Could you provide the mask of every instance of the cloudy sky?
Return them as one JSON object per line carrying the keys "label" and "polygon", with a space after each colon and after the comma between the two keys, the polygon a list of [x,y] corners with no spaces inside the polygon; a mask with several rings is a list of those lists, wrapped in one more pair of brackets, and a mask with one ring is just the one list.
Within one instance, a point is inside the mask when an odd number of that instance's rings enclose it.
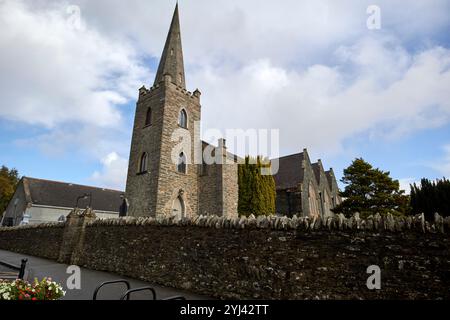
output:
{"label": "cloudy sky", "polygon": [[[242,0],[180,0],[180,13],[188,90],[202,90],[202,129],[253,128],[280,129],[280,154],[285,155],[308,149],[312,160],[321,158],[326,168],[333,167],[338,177],[354,157],[362,157],[377,167],[388,171],[405,185],[422,177],[435,178],[450,175],[450,10],[450,0],[433,0],[307,1],[290,0],[272,1]],[[79,0],[63,1],[41,0],[0,0],[0,163],[18,169],[22,175],[120,189],[124,188],[134,112],[139,87],[152,85],[176,1],[158,0]],[[377,5],[381,11],[381,29],[369,29],[367,7]]]}

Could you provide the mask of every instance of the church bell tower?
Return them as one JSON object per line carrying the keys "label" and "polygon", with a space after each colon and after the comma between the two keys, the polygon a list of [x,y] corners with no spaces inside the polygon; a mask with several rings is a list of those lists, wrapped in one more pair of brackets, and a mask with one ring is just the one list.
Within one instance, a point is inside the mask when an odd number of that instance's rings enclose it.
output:
{"label": "church bell tower", "polygon": [[[195,127],[201,119],[200,93],[197,89],[193,93],[186,91],[186,84],[181,37],[178,5],[177,3],[153,86],[149,89],[142,87],[139,91],[139,97],[136,108],[126,186],[126,197],[129,203],[128,216],[137,216],[175,215],[181,217],[197,215],[199,203],[198,186],[199,166],[194,163],[194,149],[200,138]],[[189,142],[181,147],[179,139],[180,134]]]}

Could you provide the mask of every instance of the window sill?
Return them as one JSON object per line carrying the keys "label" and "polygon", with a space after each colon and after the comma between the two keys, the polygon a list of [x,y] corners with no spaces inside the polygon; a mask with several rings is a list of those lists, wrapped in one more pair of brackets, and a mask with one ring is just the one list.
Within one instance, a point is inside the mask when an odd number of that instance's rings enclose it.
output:
{"label": "window sill", "polygon": [[135,175],[139,176],[143,175],[148,174],[148,171],[143,171],[145,172],[139,172]]}
{"label": "window sill", "polygon": [[149,124],[144,126],[143,125],[143,129],[150,127],[154,126],[152,125],[154,124]]}

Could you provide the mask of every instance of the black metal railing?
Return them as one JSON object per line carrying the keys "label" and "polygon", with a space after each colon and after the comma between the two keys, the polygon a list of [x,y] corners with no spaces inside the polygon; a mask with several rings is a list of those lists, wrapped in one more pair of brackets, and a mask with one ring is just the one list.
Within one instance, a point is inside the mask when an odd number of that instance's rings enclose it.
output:
{"label": "black metal railing", "polygon": [[[118,280],[108,281],[104,282],[99,286],[95,289],[93,296],[93,300],[97,300],[98,293],[101,288],[107,285],[115,284],[119,283],[123,283],[125,284],[127,288],[127,292],[129,291],[131,287],[130,284],[127,280],[120,279]],[[128,301],[129,299],[129,295],[127,299]]]}
{"label": "black metal railing", "polygon": [[[28,261],[28,259],[22,259],[21,261],[21,265],[19,266],[14,265],[7,262],[1,261],[0,260],[0,265],[2,265],[8,268],[9,269],[16,271],[18,271],[18,275],[15,277],[13,278],[17,279],[21,279],[23,280],[25,275],[26,265]],[[5,278],[12,278],[10,277],[2,277]]]}
{"label": "black metal railing", "polygon": [[[140,292],[145,291],[149,291],[151,294],[151,299],[149,300],[157,300],[157,296],[156,292],[154,288],[149,286],[142,287],[131,289],[130,283],[126,280],[122,279],[117,280],[109,281],[104,282],[99,286],[95,289],[93,296],[93,300],[97,300],[98,293],[100,289],[106,286],[119,283],[125,283],[127,290],[121,295],[120,300],[130,300],[130,297],[132,293]],[[160,300],[186,300],[186,298],[182,296],[178,295],[179,296],[173,296],[162,299]]]}
{"label": "black metal railing", "polygon": [[131,292],[132,293],[144,291],[150,291],[152,294],[152,300],[156,300],[156,290],[155,292],[154,288],[150,287],[146,286],[148,287],[143,287],[139,288],[131,289],[125,292],[125,294],[119,299],[122,300],[129,300]]}

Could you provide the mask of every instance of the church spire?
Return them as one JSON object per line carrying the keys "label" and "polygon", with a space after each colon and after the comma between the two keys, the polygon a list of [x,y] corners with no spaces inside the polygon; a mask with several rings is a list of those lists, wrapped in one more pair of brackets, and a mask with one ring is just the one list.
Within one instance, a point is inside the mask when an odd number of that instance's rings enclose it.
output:
{"label": "church spire", "polygon": [[167,38],[158,69],[155,80],[155,84],[156,84],[164,80],[164,75],[170,75],[173,83],[186,89],[182,47],[181,40],[180,26],[178,8],[178,3],[177,3]]}

